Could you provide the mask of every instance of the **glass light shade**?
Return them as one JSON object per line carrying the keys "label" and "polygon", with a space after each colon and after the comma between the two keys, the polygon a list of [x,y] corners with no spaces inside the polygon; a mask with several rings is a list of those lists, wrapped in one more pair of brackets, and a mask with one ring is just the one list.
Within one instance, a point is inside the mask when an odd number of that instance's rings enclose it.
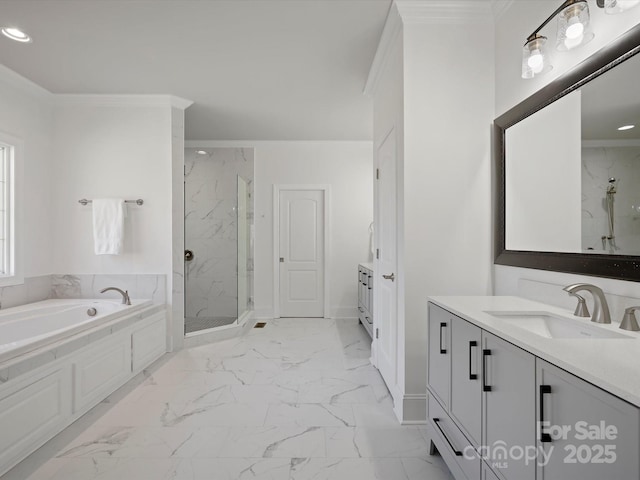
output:
{"label": "glass light shade", "polygon": [[605,0],[605,13],[610,14],[614,14],[621,13],[640,4],[640,0]]}
{"label": "glass light shade", "polygon": [[558,14],[558,25],[556,49],[562,51],[567,51],[587,43],[593,39],[594,35],[590,29],[590,17],[588,5],[586,1],[580,1],[568,6]]}
{"label": "glass light shade", "polygon": [[5,27],[1,29],[2,34],[11,39],[19,42],[26,43],[32,42],[30,36],[18,29],[13,27]]}
{"label": "glass light shade", "polygon": [[523,48],[522,67],[522,78],[527,79],[549,72],[552,68],[548,60],[546,52],[546,44],[547,38],[543,36],[537,35],[535,37],[527,41]]}

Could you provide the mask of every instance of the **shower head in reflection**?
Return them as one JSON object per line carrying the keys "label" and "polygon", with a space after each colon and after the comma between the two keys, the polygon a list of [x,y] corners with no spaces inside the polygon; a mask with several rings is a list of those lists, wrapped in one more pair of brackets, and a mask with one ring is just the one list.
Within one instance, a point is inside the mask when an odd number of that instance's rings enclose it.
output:
{"label": "shower head in reflection", "polygon": [[613,177],[610,177],[608,181],[607,192],[609,194],[615,194],[616,192],[616,187],[617,179]]}

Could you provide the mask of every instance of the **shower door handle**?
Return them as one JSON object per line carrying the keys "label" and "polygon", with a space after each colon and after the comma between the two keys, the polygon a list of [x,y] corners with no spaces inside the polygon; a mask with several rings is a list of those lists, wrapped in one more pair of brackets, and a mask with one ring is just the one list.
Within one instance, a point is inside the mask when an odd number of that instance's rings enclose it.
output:
{"label": "shower door handle", "polygon": [[194,255],[193,251],[187,249],[184,253],[184,257],[185,261],[189,262],[193,260],[194,259]]}

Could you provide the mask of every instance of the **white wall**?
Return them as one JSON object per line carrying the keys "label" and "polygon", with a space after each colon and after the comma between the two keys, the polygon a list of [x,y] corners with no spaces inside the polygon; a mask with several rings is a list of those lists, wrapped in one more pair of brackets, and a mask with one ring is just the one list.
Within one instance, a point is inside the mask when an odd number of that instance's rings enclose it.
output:
{"label": "white wall", "polygon": [[51,235],[52,221],[49,208],[52,200],[52,185],[51,178],[55,155],[52,149],[51,125],[52,117],[52,95],[0,65],[0,131],[22,139],[24,147],[23,172],[22,248],[23,274],[27,277],[52,273],[52,254]]}
{"label": "white wall", "polygon": [[[404,47],[405,132],[404,177],[405,361],[405,396],[423,394],[426,390],[427,295],[487,295],[491,288],[491,154],[490,128],[493,117],[493,83],[492,26],[490,21],[469,17],[450,24],[405,24]],[[405,413],[405,419],[415,413]]]}
{"label": "white wall", "polygon": [[[520,79],[521,57],[521,49],[525,39],[552,11],[556,6],[554,2],[539,1],[515,1],[497,21],[495,42],[496,61],[495,108],[497,116],[509,109],[595,52],[640,22],[640,8],[636,8],[619,15],[611,16],[606,15],[591,2],[592,25],[596,37],[588,44],[578,49],[564,53],[551,51],[551,60],[555,67],[550,74],[530,80]],[[552,284],[556,287],[576,281],[584,281],[599,284],[606,292],[640,298],[640,284],[592,277],[502,266],[494,266],[494,293],[498,295],[515,294],[523,290],[518,287],[527,279],[534,279],[538,282]],[[544,30],[543,34],[548,33],[551,41],[554,33]],[[548,28],[553,29],[553,22]]]}
{"label": "white wall", "polygon": [[[51,176],[53,187],[53,199],[50,212],[54,221],[53,236],[54,252],[53,271],[59,273],[90,274],[163,273],[168,275],[171,271],[171,110],[169,106],[97,106],[90,101],[85,104],[64,103],[56,107],[54,114],[53,145],[57,161]],[[96,256],[93,251],[91,206],[82,206],[77,201],[82,198],[94,199],[103,197],[142,198],[145,203],[141,206],[128,206],[128,215],[125,221],[125,238],[123,254]]]}
{"label": "white wall", "polygon": [[329,264],[330,306],[329,317],[357,317],[357,266],[359,262],[371,261],[369,246],[369,225],[373,219],[372,147],[370,142],[260,142],[249,146],[255,146],[255,304],[256,316],[269,317],[273,311],[273,270],[274,266],[273,243],[273,184],[331,184],[331,231]]}

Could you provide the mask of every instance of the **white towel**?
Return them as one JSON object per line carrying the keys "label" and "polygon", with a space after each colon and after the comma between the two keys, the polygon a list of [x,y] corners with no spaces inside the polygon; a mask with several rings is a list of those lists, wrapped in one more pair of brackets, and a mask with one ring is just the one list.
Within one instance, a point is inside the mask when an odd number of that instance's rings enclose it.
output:
{"label": "white towel", "polygon": [[103,255],[107,254],[114,255],[120,254],[122,250],[124,231],[124,208],[125,204],[124,199],[94,199],[92,203],[93,213],[93,222],[94,250],[96,255]]}

